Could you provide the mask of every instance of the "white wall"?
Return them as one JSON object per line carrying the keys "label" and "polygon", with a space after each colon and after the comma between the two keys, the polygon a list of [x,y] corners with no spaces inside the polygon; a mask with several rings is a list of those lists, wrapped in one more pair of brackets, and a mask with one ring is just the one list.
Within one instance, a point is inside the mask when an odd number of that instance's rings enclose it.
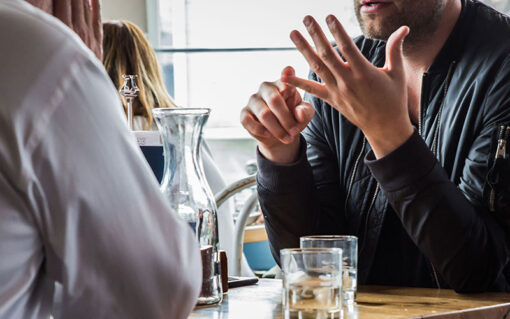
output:
{"label": "white wall", "polygon": [[103,21],[124,19],[132,22],[139,26],[143,31],[147,33],[148,26],[147,25],[147,21],[146,0],[102,0],[102,15]]}

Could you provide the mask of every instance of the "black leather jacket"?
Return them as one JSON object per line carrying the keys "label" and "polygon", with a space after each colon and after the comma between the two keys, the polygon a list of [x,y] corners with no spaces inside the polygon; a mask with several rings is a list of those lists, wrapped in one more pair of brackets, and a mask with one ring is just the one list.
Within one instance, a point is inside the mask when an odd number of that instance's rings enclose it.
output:
{"label": "black leather jacket", "polygon": [[[299,246],[299,236],[310,234],[354,234],[360,238],[358,277],[360,284],[367,284],[385,215],[396,213],[413,242],[433,266],[442,286],[465,292],[492,290],[510,291],[510,144],[510,112],[510,18],[478,2],[463,0],[462,13],[451,35],[429,69],[423,76],[420,119],[415,134],[406,143],[384,158],[376,160],[361,131],[330,106],[317,98],[308,96],[316,111],[316,115],[303,134],[307,147],[303,147],[300,159],[292,165],[275,165],[259,155],[258,191],[273,254],[278,261],[280,248]],[[374,65],[383,66],[385,59],[385,42],[359,37],[356,42],[361,51]],[[417,286],[426,285],[417,278],[411,285]],[[313,73],[310,78],[318,80]]]}

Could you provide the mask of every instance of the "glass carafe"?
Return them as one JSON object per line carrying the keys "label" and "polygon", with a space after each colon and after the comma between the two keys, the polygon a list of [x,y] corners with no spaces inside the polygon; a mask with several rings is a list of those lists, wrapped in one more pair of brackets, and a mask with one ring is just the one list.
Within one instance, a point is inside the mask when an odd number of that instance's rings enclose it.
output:
{"label": "glass carafe", "polygon": [[217,212],[216,204],[212,193],[206,180],[200,156],[200,147],[202,136],[202,129],[209,117],[210,109],[190,108],[162,108],[153,110],[153,114],[161,136],[164,150],[164,171],[160,189],[168,199],[171,206],[193,229],[200,244],[203,272],[203,281],[198,304],[210,304],[222,302],[222,295],[218,250],[218,235]]}

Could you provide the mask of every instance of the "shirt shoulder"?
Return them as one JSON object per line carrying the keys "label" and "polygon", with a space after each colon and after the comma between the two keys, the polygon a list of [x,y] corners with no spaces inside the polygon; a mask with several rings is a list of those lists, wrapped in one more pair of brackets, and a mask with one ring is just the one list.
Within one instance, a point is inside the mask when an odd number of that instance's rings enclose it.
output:
{"label": "shirt shoulder", "polygon": [[[17,108],[23,97],[30,93],[31,88],[39,81],[49,82],[58,80],[58,74],[67,73],[70,66],[69,59],[79,59],[84,60],[93,58],[93,54],[89,51],[78,37],[59,20],[34,7],[22,0],[5,0],[0,3],[0,44],[2,48],[0,52],[0,61],[2,61],[2,77],[0,77],[0,95],[4,104],[11,108]],[[43,78],[40,76],[46,73],[51,64],[51,74],[56,76]],[[68,56],[69,58],[58,63],[52,64],[53,59]]]}
{"label": "shirt shoulder", "polygon": [[[0,149],[0,166],[4,168],[8,175],[17,176],[25,176],[25,169],[31,165],[25,162],[30,158],[30,154],[45,136],[48,126],[57,110],[61,111],[65,109],[71,115],[78,107],[86,107],[91,112],[100,112],[97,102],[89,102],[87,95],[101,96],[107,104],[118,106],[119,100],[114,88],[100,62],[75,33],[55,18],[21,0],[2,0],[0,4],[0,61],[2,61],[2,73],[0,79]],[[119,114],[121,107],[113,107]]]}

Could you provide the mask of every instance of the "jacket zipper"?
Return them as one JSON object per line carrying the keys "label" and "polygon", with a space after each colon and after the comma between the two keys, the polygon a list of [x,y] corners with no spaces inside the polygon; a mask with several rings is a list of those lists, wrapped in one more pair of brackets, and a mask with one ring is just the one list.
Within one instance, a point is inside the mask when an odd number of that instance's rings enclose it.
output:
{"label": "jacket zipper", "polygon": [[[421,107],[421,105],[423,101],[423,91],[421,95],[419,114],[418,125],[418,133],[421,137],[422,135],[423,125],[422,120],[423,122],[423,107]],[[422,77],[422,90],[423,88],[423,84],[426,83],[425,80],[426,76],[427,78],[427,73],[424,73]]]}
{"label": "jacket zipper", "polygon": [[366,238],[368,231],[368,223],[371,212],[380,189],[380,187],[379,183],[377,183],[376,188],[369,207],[367,213],[365,220],[365,224],[363,237],[362,246],[360,250],[360,254],[363,251],[366,246]]}
{"label": "jacket zipper", "polygon": [[[364,152],[366,144],[366,140],[364,137],[361,150],[356,160],[350,180],[347,194],[344,206],[344,209],[348,208],[347,207],[348,199],[349,199],[353,184],[354,180],[360,160]],[[361,248],[361,252],[365,246],[365,243],[369,217],[378,194],[380,187],[379,183],[377,183],[376,189],[371,201],[371,203],[368,209],[366,218],[365,219],[365,229],[363,241],[363,247]]]}
{"label": "jacket zipper", "polygon": [[354,180],[357,170],[359,162],[364,152],[365,147],[366,143],[366,139],[364,137],[361,150],[356,160],[350,180],[348,190],[345,201],[344,206],[344,210],[348,209],[347,208],[347,205],[353,185]]}
{"label": "jacket zipper", "polygon": [[[510,126],[506,126],[502,125],[500,128],[498,136],[498,144],[496,150],[495,156],[495,160],[501,159],[505,159],[506,157],[506,146],[508,139],[510,136]],[[489,201],[489,207],[491,212],[495,212],[495,201],[496,193],[494,185],[493,187],[492,185],[491,189]]]}
{"label": "jacket zipper", "polygon": [[[449,67],[446,79],[445,87],[444,87],[441,105],[435,121],[437,122],[435,131],[434,132],[433,142],[431,150],[436,158],[437,157],[438,151],[438,137],[440,129],[440,121],[442,114],[442,112],[449,87],[453,73],[453,69],[457,61],[452,61]],[[422,135],[423,108],[421,105],[420,108],[418,126],[418,132],[421,137]],[[431,265],[434,278],[436,284],[438,289],[440,289],[440,284],[438,278],[437,273],[433,264],[429,261],[430,265]],[[423,80],[426,76],[426,74],[423,74]]]}
{"label": "jacket zipper", "polygon": [[[346,210],[349,197],[352,190],[354,180],[357,170],[358,169],[360,160],[364,152],[366,145],[366,138],[364,138],[363,141],[361,150],[356,160],[350,180],[347,194],[344,206],[344,210],[345,208]],[[368,222],[370,214],[378,194],[380,187],[379,183],[377,183],[376,189],[371,201],[371,203],[368,209],[366,218],[365,219],[365,230],[362,247],[361,252],[365,246],[366,235],[368,226]]]}
{"label": "jacket zipper", "polygon": [[510,134],[510,126],[501,126],[500,128],[500,132],[498,138],[498,144],[495,159],[501,158],[505,159],[506,157],[506,145],[508,138]]}

